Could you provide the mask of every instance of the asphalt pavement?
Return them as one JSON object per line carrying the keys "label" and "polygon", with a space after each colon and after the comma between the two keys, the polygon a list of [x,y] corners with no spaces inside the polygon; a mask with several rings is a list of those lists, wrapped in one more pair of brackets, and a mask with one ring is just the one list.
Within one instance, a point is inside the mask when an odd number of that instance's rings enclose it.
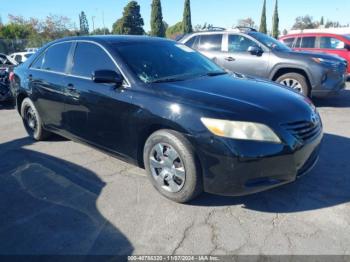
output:
{"label": "asphalt pavement", "polygon": [[246,197],[222,197],[205,194],[190,204],[182,205],[171,202],[158,194],[148,181],[143,170],[120,161],[94,149],[57,137],[44,142],[35,142],[27,137],[20,118],[15,110],[6,105],[0,108],[0,254],[94,254],[115,255],[146,254],[181,255],[197,254],[302,255],[350,255],[350,83],[348,88],[339,96],[315,101],[324,122],[325,135],[319,163],[309,175],[292,184],[270,191]]}

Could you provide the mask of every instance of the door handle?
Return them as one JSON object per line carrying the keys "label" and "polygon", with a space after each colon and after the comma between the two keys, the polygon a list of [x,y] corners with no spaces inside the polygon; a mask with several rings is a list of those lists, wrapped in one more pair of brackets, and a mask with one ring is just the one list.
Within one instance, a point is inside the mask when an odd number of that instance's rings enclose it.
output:
{"label": "door handle", "polygon": [[73,84],[68,84],[67,86],[67,90],[72,92],[75,91],[76,91],[76,90]]}
{"label": "door handle", "polygon": [[231,62],[236,60],[236,59],[230,56],[231,57],[226,57],[225,60]]}

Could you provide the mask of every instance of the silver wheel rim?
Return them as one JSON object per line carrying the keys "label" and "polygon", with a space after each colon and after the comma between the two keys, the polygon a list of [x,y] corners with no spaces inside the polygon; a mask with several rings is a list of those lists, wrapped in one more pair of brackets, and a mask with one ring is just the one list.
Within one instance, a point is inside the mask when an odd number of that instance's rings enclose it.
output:
{"label": "silver wheel rim", "polygon": [[299,92],[299,93],[303,93],[303,89],[301,83],[295,79],[289,78],[287,78],[283,80],[279,83],[281,84],[289,87]]}
{"label": "silver wheel rim", "polygon": [[181,159],[179,155],[175,149],[169,145],[162,143],[157,143],[152,149],[149,157],[151,173],[157,184],[163,189],[167,191],[172,193],[176,193],[180,191],[184,186],[186,178],[186,173],[185,168]]}
{"label": "silver wheel rim", "polygon": [[29,128],[34,132],[36,132],[37,128],[37,120],[36,115],[34,111],[31,107],[28,107],[28,108],[25,113],[25,119]]}

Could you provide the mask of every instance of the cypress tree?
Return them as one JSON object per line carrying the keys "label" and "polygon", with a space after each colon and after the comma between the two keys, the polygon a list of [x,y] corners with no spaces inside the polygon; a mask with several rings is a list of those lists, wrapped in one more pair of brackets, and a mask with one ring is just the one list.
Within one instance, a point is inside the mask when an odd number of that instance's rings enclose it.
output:
{"label": "cypress tree", "polygon": [[123,13],[123,17],[118,20],[113,24],[113,28],[112,33],[114,34],[135,35],[143,35],[144,31],[143,27],[144,23],[142,16],[141,18],[140,9],[140,5],[135,1],[130,1],[125,7]]}
{"label": "cypress tree", "polygon": [[161,1],[159,0],[153,0],[151,7],[152,7],[151,16],[151,34],[152,36],[165,37],[165,28],[163,20],[162,12]]}
{"label": "cypress tree", "polygon": [[267,34],[267,30],[266,13],[266,0],[264,0],[262,12],[261,18],[260,29],[259,27],[259,32],[266,34]]}
{"label": "cypress tree", "polygon": [[320,21],[320,25],[322,25],[323,27],[324,23],[324,17],[322,16]]}
{"label": "cypress tree", "polygon": [[89,33],[89,28],[88,21],[86,15],[84,11],[82,11],[79,16],[80,28],[80,35],[88,35]]}
{"label": "cypress tree", "polygon": [[185,0],[185,3],[183,17],[183,33],[185,34],[192,33],[193,31],[191,19],[191,13],[190,0]]}
{"label": "cypress tree", "polygon": [[279,36],[279,22],[278,5],[278,0],[276,0],[275,5],[274,13],[273,17],[273,21],[272,36],[277,39]]}

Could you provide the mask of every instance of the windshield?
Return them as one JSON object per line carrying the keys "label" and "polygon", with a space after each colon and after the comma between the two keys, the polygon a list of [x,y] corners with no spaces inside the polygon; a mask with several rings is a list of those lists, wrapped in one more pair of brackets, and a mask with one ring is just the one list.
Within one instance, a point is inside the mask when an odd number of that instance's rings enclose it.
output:
{"label": "windshield", "polygon": [[124,43],[114,47],[124,61],[138,78],[145,83],[179,81],[206,75],[211,76],[227,73],[224,70],[208,59],[186,46],[178,43],[168,41],[150,42],[146,42],[128,43]]}
{"label": "windshield", "polygon": [[281,51],[291,51],[291,49],[287,46],[279,41],[265,34],[264,34],[257,32],[253,32],[249,34],[249,35],[253,37],[257,40],[262,43],[269,48],[274,50]]}

